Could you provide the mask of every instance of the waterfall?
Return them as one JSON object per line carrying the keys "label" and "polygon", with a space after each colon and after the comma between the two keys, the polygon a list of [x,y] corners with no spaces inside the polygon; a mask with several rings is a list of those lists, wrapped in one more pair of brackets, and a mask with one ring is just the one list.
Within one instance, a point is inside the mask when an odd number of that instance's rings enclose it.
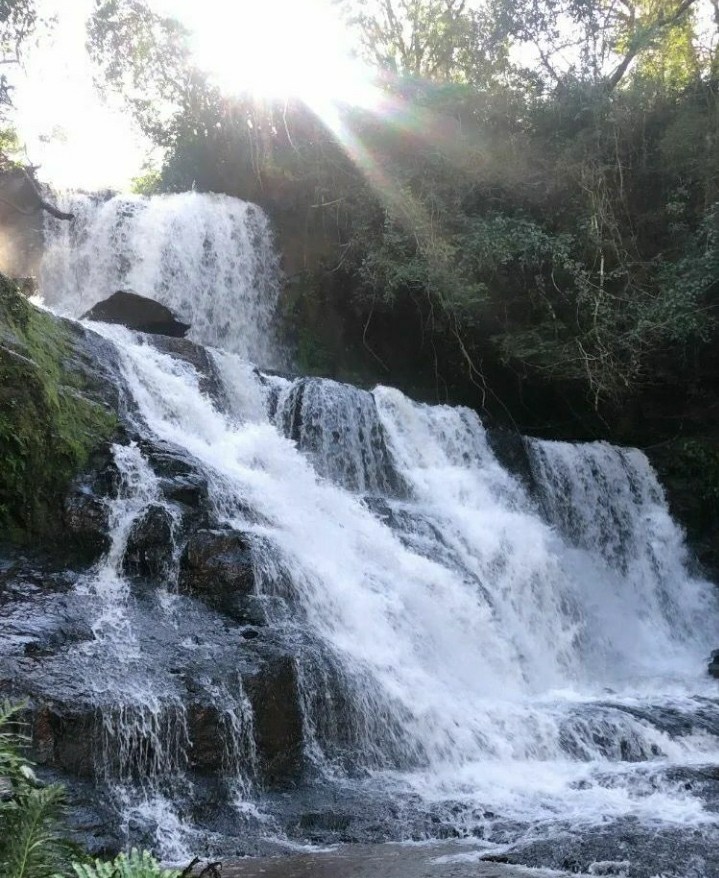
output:
{"label": "waterfall", "polygon": [[[235,808],[225,828],[258,803],[276,818],[260,825],[282,835],[283,807],[331,788],[332,802],[356,802],[378,814],[376,836],[424,837],[438,830],[474,837],[494,850],[534,846],[618,824],[702,837],[711,846],[717,820],[694,771],[719,761],[719,698],[704,669],[719,632],[719,604],[715,587],[690,572],[682,531],[672,519],[656,476],[643,453],[608,445],[525,441],[531,486],[499,462],[478,414],[466,408],[418,404],[391,387],[365,391],[330,380],[278,377],[262,373],[249,362],[271,363],[271,318],[277,293],[277,270],[265,219],[257,208],[230,199],[190,194],[153,199],[73,197],[76,227],[52,230],[42,271],[45,300],[73,315],[124,284],[175,307],[194,327],[195,338],[216,348],[209,353],[224,391],[209,396],[197,367],[122,327],[87,324],[117,347],[131,433],[142,442],[114,448],[122,483],[111,511],[112,546],[101,564],[75,588],[92,599],[94,638],[81,673],[96,676],[98,661],[114,666],[97,705],[107,705],[102,759],[108,781],[124,790],[126,815],[154,809],[159,844],[191,831],[168,802],[194,800],[189,754],[195,744],[186,706],[190,694],[218,714],[216,742]],[[262,609],[257,627],[243,615],[224,617],[177,589],[181,544],[175,545],[156,601],[131,586],[123,562],[132,525],[150,506],[164,508],[175,543],[187,508],[163,494],[166,478],[141,447],[143,441],[190,461],[207,494],[205,524],[215,535],[240,534],[252,557],[252,606]],[[248,657],[245,635],[267,645],[262,661],[278,646],[291,651],[288,675],[296,680],[304,765],[299,793],[262,797],[256,704],[244,691],[258,655]],[[193,683],[179,671],[192,662]],[[284,692],[280,713],[292,710]]]}
{"label": "waterfall", "polygon": [[[552,813],[566,796],[571,811],[595,818],[623,813],[701,820],[702,805],[668,783],[633,799],[631,770],[603,784],[598,773],[625,761],[714,759],[719,755],[717,734],[677,733],[663,725],[661,710],[697,711],[691,696],[710,688],[703,678],[705,657],[716,636],[717,606],[712,585],[690,577],[682,563],[681,540],[644,456],[601,445],[589,447],[531,443],[531,453],[543,500],[538,504],[492,454],[477,416],[469,410],[417,405],[395,390],[380,388],[357,407],[357,390],[325,382],[304,415],[284,417],[296,407],[289,401],[274,418],[289,432],[285,437],[254,401],[240,421],[197,392],[199,378],[125,330],[102,327],[101,332],[118,346],[126,379],[147,430],[162,440],[180,443],[208,472],[214,503],[225,523],[257,537],[259,591],[281,597],[294,609],[276,623],[301,627],[315,646],[303,660],[303,681],[309,729],[321,735],[311,743],[328,771],[337,761],[337,748],[352,746],[353,769],[382,769],[429,798],[474,796],[522,815],[528,801],[516,801],[531,766],[531,795],[537,815]],[[302,449],[315,424],[324,422],[322,405],[328,406],[328,428],[355,460],[374,407],[374,441],[384,449],[371,478],[360,484],[335,464],[336,449],[322,440]],[[244,382],[237,399],[269,396],[260,375],[228,365],[228,356],[217,359],[227,383]],[[339,741],[321,737],[338,685],[353,728]],[[360,492],[387,481],[390,461],[394,480],[408,485],[408,495],[385,495],[382,516],[375,513]],[[608,543],[603,519],[629,522],[626,538]],[[592,466],[607,467],[606,480],[591,480]],[[561,479],[571,477],[577,487],[570,493],[561,488]],[[289,400],[297,386],[281,390]]]}
{"label": "waterfall", "polygon": [[129,289],[167,305],[191,326],[190,337],[201,343],[229,349],[270,368],[283,364],[274,337],[273,320],[279,292],[279,264],[267,218],[258,206],[221,195],[190,193],[150,197],[119,195],[113,197],[68,193],[57,197],[62,209],[75,214],[72,223],[46,218],[44,253],[39,274],[40,293],[48,305],[76,318],[119,289]]}

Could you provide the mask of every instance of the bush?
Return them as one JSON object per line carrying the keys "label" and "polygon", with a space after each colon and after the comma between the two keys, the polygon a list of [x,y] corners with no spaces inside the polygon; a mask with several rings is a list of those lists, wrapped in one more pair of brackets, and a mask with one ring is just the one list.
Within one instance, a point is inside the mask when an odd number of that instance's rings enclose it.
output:
{"label": "bush", "polygon": [[133,849],[129,855],[123,853],[109,863],[97,860],[91,864],[74,864],[73,868],[78,878],[178,878],[181,874],[178,870],[170,869],[163,869],[147,851],[140,851]]}

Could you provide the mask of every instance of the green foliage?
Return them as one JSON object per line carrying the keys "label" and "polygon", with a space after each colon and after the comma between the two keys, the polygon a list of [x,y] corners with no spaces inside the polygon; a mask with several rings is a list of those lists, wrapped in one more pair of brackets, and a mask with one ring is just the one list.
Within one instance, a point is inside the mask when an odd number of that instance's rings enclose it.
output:
{"label": "green foliage", "polygon": [[380,3],[358,3],[353,0],[341,0],[338,4],[343,10],[348,23],[357,30],[365,57],[384,71],[411,77],[423,77],[444,81],[484,82],[505,68],[507,60],[506,43],[496,25],[491,6],[471,7],[463,0],[386,0]]}
{"label": "green foliage", "polygon": [[187,47],[187,33],[175,20],[155,13],[141,0],[96,0],[96,8],[88,23],[88,48],[90,56],[102,72],[104,83],[123,94],[146,133],[158,140],[162,140],[166,126],[181,106],[187,78],[186,68],[189,64],[189,51]]}
{"label": "green foliage", "polygon": [[44,786],[38,782],[30,764],[21,753],[30,741],[24,733],[21,717],[26,706],[2,702],[0,706],[0,875],[4,878],[118,878],[180,878],[181,872],[174,869],[163,869],[148,852],[134,849],[128,854],[121,854],[111,861],[87,860],[76,845],[67,840],[64,821],[65,791],[60,785]]}
{"label": "green foliage", "polygon": [[3,830],[7,839],[0,857],[7,878],[61,878],[68,875],[68,866],[71,858],[77,856],[76,848],[61,836],[63,811],[65,800],[63,788],[57,786],[21,789],[17,792],[11,805],[6,808],[2,816]]}
{"label": "green foliage", "polygon": [[0,51],[6,61],[18,61],[23,44],[33,32],[38,22],[36,3],[32,0],[0,0]]}
{"label": "green foliage", "polygon": [[5,787],[11,787],[18,780],[22,778],[25,772],[26,762],[20,755],[20,749],[27,744],[27,739],[21,730],[20,716],[24,705],[13,705],[7,701],[0,703],[0,777]]}
{"label": "green foliage", "polygon": [[141,852],[134,848],[129,854],[121,854],[111,862],[104,862],[97,860],[89,864],[74,864],[73,868],[78,878],[179,878],[181,873],[174,869],[163,869],[151,855],[146,851]]}
{"label": "green foliage", "polygon": [[148,169],[140,176],[133,179],[131,189],[134,194],[149,196],[157,193],[161,191],[162,173],[160,170]]}
{"label": "green foliage", "polygon": [[[110,83],[124,89],[143,125],[168,152],[159,187],[221,191],[261,203],[278,223],[282,243],[306,247],[299,260],[310,282],[292,315],[301,364],[310,371],[340,371],[360,352],[386,371],[405,354],[407,325],[415,327],[437,378],[442,371],[480,385],[483,362],[540,386],[558,384],[598,409],[622,404],[651,386],[657,369],[684,368],[687,383],[703,381],[700,353],[717,343],[717,208],[719,197],[719,88],[715,62],[696,27],[691,0],[630,0],[618,4],[586,0],[495,0],[482,7],[457,0],[382,0],[376,3],[339,2],[360,35],[364,53],[382,72],[383,113],[343,108],[331,128],[296,101],[276,104],[224,97],[194,70],[170,25],[145,10],[140,0],[105,0],[92,41]],[[327,292],[355,328],[349,354],[327,344]],[[149,56],[164,73],[150,99],[137,93]]]}
{"label": "green foliage", "polygon": [[706,505],[716,516],[716,504],[719,499],[719,447],[714,439],[708,441],[692,438],[674,441],[671,446],[672,464],[672,474],[676,477],[685,479],[691,486],[694,491],[698,491],[698,500]]}
{"label": "green foliage", "polygon": [[681,257],[673,262],[662,265],[658,272],[658,294],[638,317],[640,331],[645,325],[668,341],[683,343],[692,338],[708,343],[714,336],[717,328],[716,295],[719,290],[719,203],[708,208],[697,230],[690,235]]}
{"label": "green foliage", "polygon": [[70,860],[77,857],[77,849],[62,837],[62,823],[65,793],[59,785],[43,786],[38,783],[27,760],[21,756],[21,748],[27,744],[19,719],[22,707],[4,703],[0,708],[0,873],[5,878],[65,878],[69,876]]}

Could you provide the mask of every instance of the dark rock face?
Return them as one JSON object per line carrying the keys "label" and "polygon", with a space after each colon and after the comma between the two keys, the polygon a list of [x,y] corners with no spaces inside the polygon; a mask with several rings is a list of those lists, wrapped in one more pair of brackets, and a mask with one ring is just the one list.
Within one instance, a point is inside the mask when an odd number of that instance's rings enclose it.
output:
{"label": "dark rock face", "polygon": [[301,776],[303,768],[303,724],[296,665],[291,655],[279,655],[268,661],[261,671],[245,680],[247,694],[253,709],[255,740],[261,764],[261,773],[268,786],[276,788],[296,785]]}
{"label": "dark rock face", "polygon": [[76,709],[74,713],[54,704],[43,704],[34,712],[32,720],[32,755],[37,764],[59,768],[71,775],[81,778],[92,778],[95,774],[95,754],[98,744],[98,732],[95,714],[93,708],[83,711]]}
{"label": "dark rock face", "polygon": [[255,586],[251,548],[245,537],[236,531],[199,530],[191,535],[181,557],[179,581],[180,590],[200,597],[210,606],[223,612],[240,621],[247,620],[247,599],[253,595]]}
{"label": "dark rock face", "polygon": [[149,505],[140,518],[135,522],[129,535],[123,562],[123,566],[126,573],[155,579],[163,577],[171,567],[174,549],[174,519],[165,505],[154,503]]}
{"label": "dark rock face", "polygon": [[708,667],[708,673],[715,678],[719,679],[719,649],[713,651],[711,655],[710,660]]}
{"label": "dark rock face", "polygon": [[190,327],[178,320],[170,309],[153,300],[131,291],[118,291],[95,306],[83,315],[83,319],[123,325],[132,330],[153,334],[182,338],[185,336]]}
{"label": "dark rock face", "polygon": [[529,491],[533,493],[535,485],[530,462],[524,437],[518,431],[500,427],[490,427],[486,432],[488,444],[501,464],[518,477]]}
{"label": "dark rock face", "polygon": [[98,558],[109,549],[110,543],[108,528],[108,506],[104,501],[85,486],[80,486],[65,498],[63,513],[63,522],[67,536],[76,544],[79,552],[90,558]]}
{"label": "dark rock face", "polygon": [[224,747],[223,736],[223,724],[217,708],[211,705],[192,704],[188,712],[188,727],[190,742],[189,761],[192,768],[201,772],[219,772],[222,768]]}

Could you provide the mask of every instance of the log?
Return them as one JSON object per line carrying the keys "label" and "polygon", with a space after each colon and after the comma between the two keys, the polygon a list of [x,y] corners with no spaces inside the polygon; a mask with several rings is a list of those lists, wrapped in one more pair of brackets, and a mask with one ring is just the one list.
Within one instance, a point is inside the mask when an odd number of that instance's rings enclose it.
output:
{"label": "log", "polygon": [[23,168],[22,172],[26,180],[35,196],[40,207],[54,217],[60,220],[66,221],[70,221],[74,219],[74,215],[60,210],[56,207],[44,199],[37,185],[27,170]]}

